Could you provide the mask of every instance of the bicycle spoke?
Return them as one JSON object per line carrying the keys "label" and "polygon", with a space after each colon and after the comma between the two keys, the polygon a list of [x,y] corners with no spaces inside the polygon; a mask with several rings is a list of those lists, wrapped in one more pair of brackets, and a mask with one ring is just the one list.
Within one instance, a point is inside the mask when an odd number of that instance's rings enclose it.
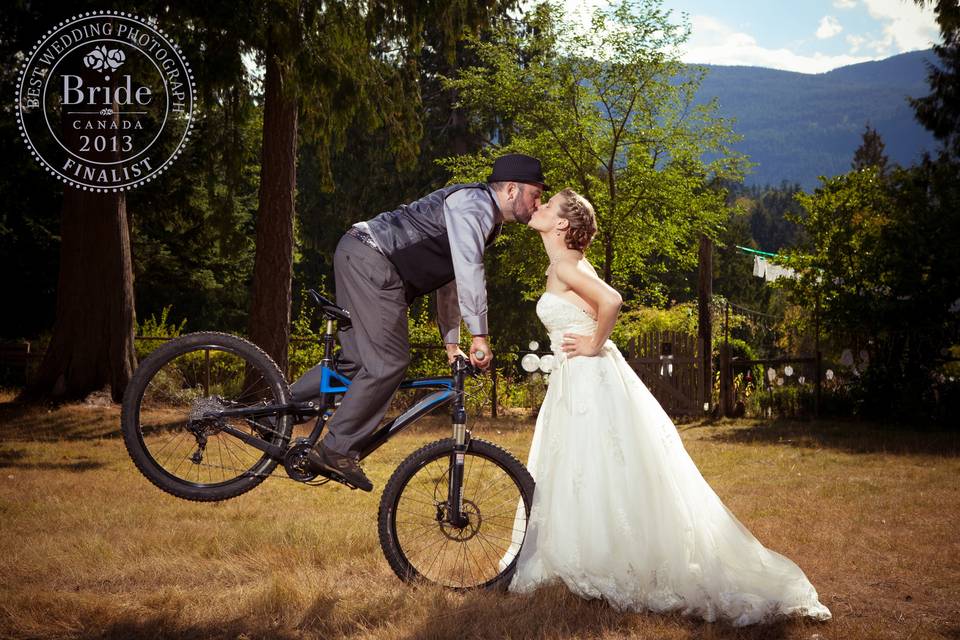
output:
{"label": "bicycle spoke", "polygon": [[460,576],[459,585],[461,586],[465,584],[464,577],[464,563],[459,562],[461,552],[465,550],[466,545],[461,544],[457,549],[455,561],[456,561],[460,568]]}
{"label": "bicycle spoke", "polygon": [[486,550],[484,543],[491,548],[494,554],[501,553],[501,558],[506,555],[509,551],[509,547],[505,550],[500,549],[490,541],[486,539],[486,536],[481,532],[477,537],[478,542],[482,549]]}
{"label": "bicycle spoke", "polygon": [[482,538],[478,536],[477,541],[478,539],[478,545],[480,549],[490,566],[497,566],[498,562],[492,562],[489,555],[486,550],[486,549],[483,545]]}
{"label": "bicycle spoke", "polygon": [[[239,352],[201,344],[179,353],[160,367],[147,384],[141,398],[141,424],[139,429],[146,453],[158,467],[170,476],[200,487],[223,485],[255,473],[258,466],[266,464],[270,459],[264,452],[221,430],[221,426],[226,424],[258,437],[260,433],[243,418],[218,417],[218,407],[241,409],[267,404],[274,398],[271,382]],[[269,430],[274,434],[270,439],[276,443],[284,428],[273,425]],[[191,459],[199,450],[202,456],[199,464]],[[168,437],[146,437],[150,434],[169,433]],[[206,442],[204,450],[198,449],[202,437]],[[177,425],[172,431],[168,425]]]}
{"label": "bicycle spoke", "polygon": [[[163,447],[161,447],[161,450],[166,449],[166,447],[173,443],[177,443],[181,442],[183,438],[187,438],[189,436],[185,432],[181,432],[175,436],[168,439]],[[170,451],[164,461],[174,458],[174,456],[179,449],[179,444]],[[160,465],[165,468],[167,465],[164,463]],[[189,443],[189,437],[188,440]]]}
{"label": "bicycle spoke", "polygon": [[[486,578],[488,572],[483,569],[480,564],[476,558],[470,550],[471,545],[468,544],[464,546],[465,551],[473,562],[478,571],[477,576],[480,579],[485,581],[485,576]],[[498,572],[495,570],[494,575]]]}
{"label": "bicycle spoke", "polygon": [[410,498],[405,494],[402,499],[406,502],[414,502],[419,504],[423,504],[435,508],[436,504],[435,502],[426,502]]}
{"label": "bicycle spoke", "polygon": [[440,568],[442,571],[443,562],[441,559],[445,557],[444,553],[446,546],[450,541],[447,539],[443,539],[443,543],[440,548],[439,552],[435,554],[434,559],[431,564],[423,574],[425,576],[429,576],[433,567],[437,560],[441,560]]}
{"label": "bicycle spoke", "polygon": [[517,504],[522,505],[524,499],[519,486],[510,474],[495,461],[468,450],[463,473],[463,513],[466,520],[463,530],[437,521],[437,508],[446,504],[451,463],[448,451],[415,469],[407,480],[392,511],[397,542],[411,568],[428,580],[453,588],[469,588],[490,582],[501,574],[501,566],[511,566],[516,556],[515,547],[525,534],[524,523],[517,522]]}

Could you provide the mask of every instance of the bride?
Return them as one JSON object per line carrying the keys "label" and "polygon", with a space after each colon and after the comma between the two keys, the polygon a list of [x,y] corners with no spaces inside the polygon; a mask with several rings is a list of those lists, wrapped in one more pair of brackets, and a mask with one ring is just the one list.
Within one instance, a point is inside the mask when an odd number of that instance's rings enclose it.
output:
{"label": "bride", "polygon": [[822,620],[832,617],[801,569],[787,558],[764,547],[721,502],[690,459],[670,419],[609,339],[621,304],[620,294],[598,277],[583,253],[597,229],[593,210],[588,200],[566,188],[535,212],[529,226],[539,232],[550,260],[546,288],[537,305],[537,314],[548,330],[556,361],[545,399],[538,416],[527,465],[536,482],[531,514],[510,591],[527,592],[548,581],[561,580],[573,592],[585,598],[603,598],[619,610],[677,611],[712,621],[723,617],[738,626],[765,621],[778,615],[799,614]]}

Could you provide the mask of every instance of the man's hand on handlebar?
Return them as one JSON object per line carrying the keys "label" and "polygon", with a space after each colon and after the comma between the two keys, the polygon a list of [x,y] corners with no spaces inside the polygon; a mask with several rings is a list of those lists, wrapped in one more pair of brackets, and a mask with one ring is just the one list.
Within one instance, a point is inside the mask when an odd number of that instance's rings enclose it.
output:
{"label": "man's hand on handlebar", "polygon": [[468,357],[460,348],[458,344],[454,343],[446,343],[445,347],[448,360],[448,364],[453,364],[458,356],[462,357],[466,360]]}
{"label": "man's hand on handlebar", "polygon": [[481,335],[477,336],[473,336],[470,348],[470,362],[476,367],[485,370],[489,367],[492,361],[492,352],[485,336]]}
{"label": "man's hand on handlebar", "polygon": [[462,357],[470,362],[473,366],[483,370],[487,369],[492,361],[492,352],[486,339],[486,336],[474,336],[470,348],[470,353],[469,357],[461,350],[458,344],[452,343],[445,344],[445,348],[449,364],[453,364],[458,356]]}

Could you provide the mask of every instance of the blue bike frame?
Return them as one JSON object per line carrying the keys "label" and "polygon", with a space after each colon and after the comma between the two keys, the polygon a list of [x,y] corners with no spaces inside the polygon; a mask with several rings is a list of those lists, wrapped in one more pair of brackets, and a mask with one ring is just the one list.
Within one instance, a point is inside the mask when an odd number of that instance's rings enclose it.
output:
{"label": "blue bike frame", "polygon": [[[361,459],[371,454],[390,438],[398,433],[422,416],[454,399],[457,393],[455,379],[451,377],[433,377],[403,380],[398,389],[431,389],[435,391],[423,398],[404,412],[375,431],[361,449]],[[328,366],[324,363],[322,367],[320,391],[324,400],[325,409],[330,409],[328,404],[332,399],[333,395],[345,393],[351,385],[351,380]],[[323,425],[332,412],[325,410],[309,439],[313,445],[319,437]]]}
{"label": "blue bike frame", "polygon": [[[319,439],[325,425],[336,407],[336,397],[348,391],[352,381],[335,369],[334,347],[335,343],[334,320],[349,321],[349,316],[341,309],[312,290],[310,294],[323,310],[326,320],[326,330],[322,337],[323,351],[320,386],[316,399],[286,404],[224,409],[217,411],[217,417],[257,418],[286,414],[294,416],[299,423],[316,417],[316,422],[309,436],[297,442],[313,447]],[[469,437],[465,429],[466,414],[463,404],[463,383],[466,376],[477,371],[467,362],[460,357],[452,368],[452,376],[446,376],[404,380],[399,386],[400,389],[424,389],[433,391],[397,417],[382,425],[363,443],[359,455],[362,460],[375,451],[388,440],[421,417],[438,407],[452,401],[454,405],[451,412],[455,440],[459,448],[464,449]],[[225,423],[219,426],[224,431],[280,460],[284,458],[287,451],[286,444],[278,445]]]}

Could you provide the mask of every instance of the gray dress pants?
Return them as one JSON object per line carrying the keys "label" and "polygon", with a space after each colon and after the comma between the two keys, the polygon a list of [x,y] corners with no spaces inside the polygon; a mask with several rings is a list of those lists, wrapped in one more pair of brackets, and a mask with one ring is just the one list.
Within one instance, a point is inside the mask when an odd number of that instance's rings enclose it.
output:
{"label": "gray dress pants", "polygon": [[[407,307],[403,283],[394,266],[379,252],[349,235],[341,237],[334,256],[334,270],[337,304],[351,313],[351,327],[339,331],[344,369],[352,375],[352,382],[340,405],[328,423],[328,432],[323,441],[328,448],[344,455],[356,455],[367,437],[379,426],[410,362]],[[319,366],[305,374],[290,387],[295,401],[316,397],[319,382]]]}

